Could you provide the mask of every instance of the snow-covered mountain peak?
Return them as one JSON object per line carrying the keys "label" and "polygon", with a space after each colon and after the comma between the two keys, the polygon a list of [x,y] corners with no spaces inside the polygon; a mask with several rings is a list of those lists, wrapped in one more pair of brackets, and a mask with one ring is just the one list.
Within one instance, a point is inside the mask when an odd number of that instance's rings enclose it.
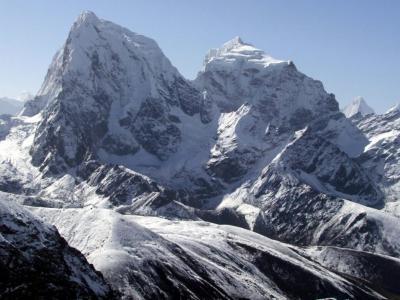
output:
{"label": "snow-covered mountain peak", "polygon": [[96,14],[90,11],[82,11],[76,19],[73,24],[71,28],[70,33],[75,31],[79,31],[83,29],[84,28],[89,29],[87,28],[92,28],[97,25],[101,22],[105,22],[99,18],[98,18]]}
{"label": "snow-covered mountain peak", "polygon": [[300,75],[293,63],[287,61],[277,60],[266,54],[263,50],[259,49],[248,43],[243,42],[242,38],[236,37],[216,49],[211,49],[205,58],[203,69],[196,78],[195,83],[200,90],[206,89],[208,93],[213,95],[213,102],[224,112],[230,112],[237,109],[246,102],[250,102],[254,103],[260,96],[265,98],[264,89],[268,89],[267,93],[278,95],[270,90],[268,86],[276,85],[279,77],[284,77],[286,82],[291,81],[293,76]]}
{"label": "snow-covered mountain peak", "polygon": [[204,64],[205,68],[211,63],[228,63],[230,64],[241,61],[245,61],[265,67],[271,64],[281,63],[285,61],[275,59],[268,55],[262,50],[255,47],[251,44],[243,42],[243,40],[238,36],[237,36],[225,43],[219,48],[211,49],[205,58]]}
{"label": "snow-covered mountain peak", "polygon": [[[25,107],[26,115],[34,115],[41,111],[45,116],[37,132],[33,154],[34,164],[42,164],[45,158],[43,149],[39,148],[53,144],[52,135],[62,140],[60,149],[54,151],[55,157],[60,153],[64,155],[63,159],[71,166],[81,162],[89,153],[93,154],[101,149],[106,155],[132,155],[142,149],[163,160],[176,151],[181,141],[183,118],[194,117],[202,122],[209,122],[208,111],[202,110],[204,102],[199,91],[194,88],[183,78],[158,46],[155,41],[111,22],[99,19],[92,13],[82,13],[74,24],[63,47],[54,58],[38,96]],[[54,131],[51,127],[65,130],[64,135]],[[77,132],[88,139],[77,140]],[[59,124],[69,124],[64,127]]]}
{"label": "snow-covered mountain peak", "polygon": [[[70,44],[70,46],[75,47],[79,44],[80,47],[85,48],[89,45],[93,43],[97,39],[99,32],[101,23],[104,23],[105,21],[98,18],[93,12],[87,11],[83,11],[77,18],[73,24],[71,28],[69,33],[69,37],[65,45]],[[82,43],[83,40],[86,43]]]}
{"label": "snow-covered mountain peak", "polygon": [[[86,12],[81,13],[73,25],[63,51],[64,60],[68,58],[71,66],[71,62],[82,69],[89,69],[85,63],[92,63],[93,57],[87,54],[94,52],[101,54],[100,50],[95,48],[106,48],[105,50],[109,52],[113,52],[114,61],[120,59],[119,63],[127,68],[129,67],[129,61],[133,59],[140,60],[146,60],[146,63],[154,73],[161,72],[165,78],[170,78],[177,74],[177,70],[172,66],[170,62],[164,55],[156,42],[152,39],[133,32],[121,26],[106,20],[99,19],[93,12]],[[103,55],[97,55],[100,64],[105,57]],[[69,59],[75,54],[75,59]],[[109,61],[108,68],[112,65]]]}
{"label": "snow-covered mountain peak", "polygon": [[359,113],[363,116],[365,116],[369,114],[373,114],[375,113],[373,109],[368,105],[363,97],[359,96],[358,96],[354,98],[354,100],[341,111],[349,118]]}
{"label": "snow-covered mountain peak", "polygon": [[225,44],[229,43],[236,44],[245,44],[240,36],[235,36],[235,37],[225,43]]}
{"label": "snow-covered mountain peak", "polygon": [[226,42],[218,49],[221,53],[226,52],[232,51],[235,49],[245,46],[251,46],[250,44],[244,43],[242,39],[238,36],[237,36],[232,39]]}
{"label": "snow-covered mountain peak", "polygon": [[[54,57],[42,86],[34,100],[29,102],[24,108],[23,115],[33,115],[39,112],[66,90],[69,81],[78,81],[81,87],[84,87],[89,94],[99,87],[115,92],[119,90],[121,94],[120,101],[125,105],[135,99],[140,99],[145,93],[154,98],[159,97],[159,92],[164,89],[160,84],[169,84],[178,78],[183,79],[177,70],[170,62],[154,40],[136,33],[116,24],[99,18],[93,12],[85,11],[80,14],[72,26],[67,39],[63,46]],[[114,78],[110,78],[108,74],[112,74]],[[105,84],[100,84],[103,79]],[[94,77],[95,73],[100,76]]]}
{"label": "snow-covered mountain peak", "polygon": [[100,20],[96,15],[94,12],[86,10],[87,11],[82,11],[76,20],[76,24],[89,23],[96,23],[100,21]]}

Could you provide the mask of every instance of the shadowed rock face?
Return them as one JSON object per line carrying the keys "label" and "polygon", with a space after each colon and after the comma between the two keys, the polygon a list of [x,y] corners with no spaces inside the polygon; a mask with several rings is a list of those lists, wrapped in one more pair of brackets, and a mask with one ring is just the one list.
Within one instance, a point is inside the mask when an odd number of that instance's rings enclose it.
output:
{"label": "shadowed rock face", "polygon": [[334,271],[357,277],[367,282],[372,286],[387,292],[388,298],[393,297],[400,294],[400,288],[397,279],[391,275],[399,272],[400,268],[400,260],[365,252],[333,247],[313,247],[308,250],[312,258]]}
{"label": "shadowed rock face", "polygon": [[89,185],[95,189],[96,194],[106,197],[111,205],[117,207],[121,210],[133,213],[142,206],[148,205],[151,210],[156,210],[160,207],[167,204],[172,201],[180,198],[174,191],[168,190],[159,185],[155,182],[148,178],[119,166],[112,166],[100,164],[94,161],[84,163],[79,174],[85,181]]}
{"label": "shadowed rock face", "polygon": [[350,158],[333,144],[316,134],[310,130],[306,130],[292,143],[281,153],[279,159],[272,164],[277,165],[293,170],[294,174],[299,180],[308,184],[318,191],[323,193],[345,198],[370,206],[382,208],[384,203],[382,193],[377,186],[358,163]]}
{"label": "shadowed rock face", "polygon": [[167,159],[171,153],[175,153],[181,141],[181,133],[174,121],[165,114],[163,105],[158,99],[147,99],[141,106],[138,113],[138,117],[130,123],[129,129],[134,133],[136,138],[138,141],[146,151],[155,155],[162,160]]}
{"label": "shadowed rock face", "polygon": [[0,279],[0,298],[6,299],[39,298],[78,299],[112,299],[116,296],[112,292],[100,273],[93,268],[79,251],[70,247],[64,239],[60,236],[55,228],[44,224],[31,214],[14,203],[10,203],[5,200],[0,200]]}

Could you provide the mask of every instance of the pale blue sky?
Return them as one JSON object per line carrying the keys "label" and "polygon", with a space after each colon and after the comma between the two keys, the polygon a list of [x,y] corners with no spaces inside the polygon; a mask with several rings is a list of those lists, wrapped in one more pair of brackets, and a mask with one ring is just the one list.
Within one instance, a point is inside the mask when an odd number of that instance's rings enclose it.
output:
{"label": "pale blue sky", "polygon": [[26,90],[36,93],[41,84],[53,55],[63,43],[74,20],[82,10],[91,10],[101,18],[110,20],[134,31],[154,38],[175,66],[188,78],[193,78],[201,67],[203,58],[209,48],[217,47],[238,34],[243,39],[279,59],[292,60],[302,72],[323,82],[327,91],[335,94],[340,104],[344,105],[357,95],[363,96],[376,111],[382,112],[400,100],[400,1],[394,0],[342,0],[328,1],[314,0],[300,1],[288,0],[266,1],[206,0],[198,1],[142,0],[138,1],[72,0],[65,1],[47,0],[0,0],[0,96],[17,96],[21,91]]}

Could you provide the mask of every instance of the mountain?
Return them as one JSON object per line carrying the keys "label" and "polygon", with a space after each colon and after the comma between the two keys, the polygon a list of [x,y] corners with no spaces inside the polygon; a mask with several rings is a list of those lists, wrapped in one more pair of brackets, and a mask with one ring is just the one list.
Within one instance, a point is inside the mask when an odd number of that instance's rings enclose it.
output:
{"label": "mountain", "polygon": [[192,87],[188,83],[171,64],[153,40],[131,32],[117,25],[99,19],[92,13],[85,13],[80,16],[73,26],[64,46],[54,58],[42,87],[35,99],[27,104],[22,114],[32,116],[44,108],[43,119],[40,123],[35,138],[35,145],[31,151],[34,164],[47,169],[63,171],[70,167],[75,167],[91,156],[98,157],[101,153],[102,157],[124,156],[142,153],[151,155],[154,159],[163,161],[177,152],[185,134],[181,124],[185,118],[196,120],[200,126],[208,121],[208,112],[200,93]]}
{"label": "mountain", "polygon": [[15,99],[4,97],[2,98],[0,98],[0,114],[4,114],[15,115],[21,111],[23,107],[23,102],[20,101]]}
{"label": "mountain", "polygon": [[375,113],[373,109],[366,103],[363,97],[359,96],[358,96],[347,106],[341,111],[349,118],[358,114],[359,112],[361,116],[365,116],[369,114],[373,114]]}
{"label": "mountain", "polygon": [[326,92],[321,82],[302,74],[293,62],[274,59],[263,51],[237,37],[207,53],[202,70],[194,81],[186,80],[172,64],[153,40],[101,19],[91,12],[84,12],[75,21],[62,48],[54,57],[40,90],[17,117],[0,116],[0,190],[8,201],[21,205],[55,226],[70,245],[77,248],[103,274],[106,281],[127,298],[142,299],[160,298],[221,299],[239,298],[262,299],[266,294],[279,299],[330,297],[379,299],[399,294],[396,285],[374,275],[395,272],[400,253],[398,195],[397,115],[393,112],[383,116],[369,115],[348,119],[341,113],[334,95]]}
{"label": "mountain", "polygon": [[[220,118],[220,124],[217,142],[213,150],[213,154],[219,152],[226,154],[251,151],[257,157],[264,151],[264,147],[271,148],[271,144],[276,143],[274,135],[287,136],[307,126],[316,131],[323,132],[333,142],[350,155],[358,155],[362,150],[362,145],[365,141],[360,133],[345,120],[341,118],[334,95],[326,93],[321,82],[314,80],[299,72],[293,62],[284,62],[272,58],[263,51],[243,42],[238,37],[224,44],[220,49],[213,50],[206,56],[204,68],[196,80],[198,87],[216,103],[224,113]],[[250,143],[252,148],[258,148],[259,151],[242,148],[244,143]],[[225,165],[219,159],[215,158],[211,163]],[[239,137],[234,141],[233,129]],[[241,137],[248,135],[248,140]]]}

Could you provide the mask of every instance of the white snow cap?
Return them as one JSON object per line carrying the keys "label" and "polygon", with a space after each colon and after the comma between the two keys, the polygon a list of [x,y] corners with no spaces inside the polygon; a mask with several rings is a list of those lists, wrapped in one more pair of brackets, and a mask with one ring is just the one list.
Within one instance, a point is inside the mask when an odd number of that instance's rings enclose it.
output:
{"label": "white snow cap", "polygon": [[396,112],[400,111],[400,103],[397,104],[388,110],[386,113],[390,113],[394,112],[398,111]]}
{"label": "white snow cap", "polygon": [[231,62],[240,58],[248,60],[253,60],[261,63],[266,66],[273,63],[281,63],[285,61],[275,59],[265,53],[263,50],[259,49],[248,43],[243,42],[243,40],[238,36],[237,36],[225,43],[219,48],[215,49],[211,49],[208,53],[205,58],[204,65],[206,65],[213,61],[222,61]]}
{"label": "white snow cap", "polygon": [[342,111],[346,116],[348,118],[349,118],[357,114],[357,113],[361,113],[362,116],[365,116],[369,114],[373,114],[375,113],[373,109],[367,104],[363,97],[359,96],[354,98],[354,99],[349,105],[345,107]]}
{"label": "white snow cap", "polygon": [[82,11],[78,17],[76,21],[78,23],[96,23],[100,21],[96,14],[91,11]]}
{"label": "white snow cap", "polygon": [[237,36],[223,44],[223,46],[216,50],[220,50],[221,53],[225,52],[225,53],[235,49],[235,48],[239,48],[245,46],[253,46],[251,45],[243,42],[243,40],[238,36]]}

